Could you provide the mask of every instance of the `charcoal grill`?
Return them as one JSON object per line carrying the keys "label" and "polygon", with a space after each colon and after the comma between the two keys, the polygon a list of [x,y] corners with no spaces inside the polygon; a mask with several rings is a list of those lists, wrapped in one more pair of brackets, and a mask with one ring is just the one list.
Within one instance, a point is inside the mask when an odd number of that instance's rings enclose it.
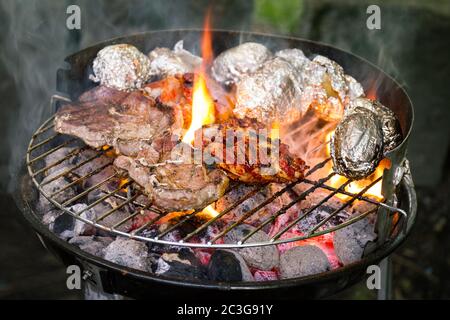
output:
{"label": "charcoal grill", "polygon": [[[416,208],[415,194],[406,159],[406,147],[413,120],[412,106],[406,94],[395,81],[369,62],[344,51],[319,43],[298,39],[260,34],[226,31],[213,31],[214,49],[217,53],[244,41],[253,41],[263,43],[271,49],[294,47],[302,49],[307,55],[320,54],[337,61],[351,75],[361,82],[365,89],[377,88],[376,95],[383,104],[390,107],[398,116],[405,138],[402,144],[387,155],[392,166],[384,171],[384,175],[369,184],[360,192],[355,194],[343,190],[351,181],[347,181],[337,188],[332,187],[326,183],[337,173],[331,173],[323,177],[311,179],[311,175],[326,165],[331,159],[326,159],[312,167],[302,179],[291,183],[242,216],[236,221],[226,226],[208,243],[192,242],[196,235],[258,192],[263,187],[256,187],[214,218],[203,224],[179,242],[164,240],[164,236],[197,216],[201,210],[186,215],[178,222],[156,236],[149,237],[141,232],[168,214],[150,206],[145,206],[135,201],[139,194],[137,189],[125,196],[120,191],[125,187],[134,184],[131,179],[124,185],[92,203],[84,211],[75,212],[70,209],[71,204],[117,176],[113,175],[72,198],[57,202],[56,197],[62,190],[51,193],[44,192],[44,186],[54,180],[70,174],[76,169],[101,156],[107,149],[101,150],[94,156],[44,182],[44,172],[87,148],[75,139],[54,133],[51,117],[38,128],[32,138],[27,151],[26,168],[28,175],[24,177],[23,189],[25,214],[45,244],[54,249],[67,263],[76,261],[84,267],[87,276],[106,291],[137,297],[153,292],[161,292],[159,288],[166,285],[173,286],[182,293],[190,288],[202,292],[206,289],[233,290],[245,295],[248,289],[256,289],[263,294],[268,290],[295,291],[297,296],[322,296],[338,291],[359,280],[363,276],[367,266],[378,263],[402,243],[410,231],[415,220]],[[343,228],[373,213],[377,214],[378,243],[362,260],[330,272],[303,278],[255,283],[213,283],[175,280],[141,272],[113,264],[97,257],[92,256],[62,241],[44,227],[36,215],[35,203],[38,192],[42,194],[55,206],[74,217],[105,231],[118,235],[148,242],[185,247],[212,248],[232,248],[274,245],[308,239]],[[70,68],[58,70],[57,90],[62,94],[52,98],[51,104],[53,112],[60,104],[74,100],[93,85],[88,79],[92,62],[99,50],[105,46],[117,43],[128,43],[136,46],[145,52],[159,46],[172,47],[176,41],[183,39],[188,50],[199,52],[198,45],[202,30],[171,30],[145,33],[111,40],[86,49],[67,58]],[[293,190],[297,184],[308,185],[304,192],[294,194],[293,200],[274,215],[266,217],[255,230],[235,243],[215,243],[237,226],[282,195]],[[323,189],[329,192],[315,205],[269,240],[265,242],[248,242],[249,238],[317,189]],[[338,193],[347,195],[348,199],[325,219],[313,227],[308,234],[300,237],[281,238],[284,233]],[[373,204],[374,208],[331,228],[323,228],[326,222],[353,204],[357,200]],[[81,213],[110,197],[119,197],[123,201],[121,205],[106,212],[95,220],[85,219]],[[140,214],[144,209],[155,211],[159,216],[133,232],[125,232],[118,230],[122,225]],[[121,207],[132,203],[139,208],[135,212],[111,228],[102,223],[105,218],[115,214]],[[49,154],[75,143],[80,147],[47,167],[43,161]],[[381,202],[365,196],[366,191],[381,180],[385,201]],[[71,185],[79,183],[100,171],[101,168],[84,176],[77,177]],[[205,293],[208,298],[212,293]]]}

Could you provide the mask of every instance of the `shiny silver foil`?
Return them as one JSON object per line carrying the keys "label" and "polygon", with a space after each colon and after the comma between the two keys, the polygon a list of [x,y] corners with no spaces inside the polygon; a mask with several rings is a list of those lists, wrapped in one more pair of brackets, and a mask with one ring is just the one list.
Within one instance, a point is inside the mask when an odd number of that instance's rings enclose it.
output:
{"label": "shiny silver foil", "polygon": [[99,52],[93,63],[93,67],[94,75],[89,76],[91,80],[105,86],[123,91],[127,91],[139,88],[141,88],[150,77],[150,60],[134,46],[126,44],[119,44],[106,47]]}
{"label": "shiny silver foil", "polygon": [[295,49],[287,49],[281,50],[275,53],[275,56],[283,59],[289,62],[295,68],[299,71],[299,72],[303,70],[305,64],[310,63],[310,61],[304,54],[302,50],[294,48]]}
{"label": "shiny silver foil", "polygon": [[227,85],[230,85],[238,82],[243,76],[254,72],[262,67],[263,63],[270,59],[272,57],[272,53],[264,45],[251,42],[247,42],[223,52],[214,60],[211,72],[215,80],[220,83]]}
{"label": "shiny silver foil", "polygon": [[363,108],[357,108],[354,113],[344,118],[337,127],[330,143],[331,155],[333,163],[333,167],[336,172],[350,179],[358,180],[364,178],[373,173],[383,157],[383,135],[381,123],[373,112]]}
{"label": "shiny silver foil", "polygon": [[254,118],[263,123],[276,121],[289,122],[296,120],[302,113],[299,103],[302,90],[302,85],[300,81],[300,76],[290,63],[280,58],[276,57],[264,63],[264,66],[254,73],[244,76],[237,84],[236,97],[237,101],[234,110],[234,114],[241,118],[247,117]]}
{"label": "shiny silver foil", "polygon": [[374,101],[364,98],[357,98],[359,99],[352,100],[346,108],[345,111],[345,115],[349,115],[357,111],[362,108],[370,111],[374,113],[382,124],[383,138],[384,144],[384,148],[383,152],[385,153],[395,148],[402,142],[403,138],[401,129],[400,124],[393,111],[388,108],[384,106],[378,101]]}
{"label": "shiny silver foil", "polygon": [[151,62],[151,76],[166,77],[172,75],[188,73],[193,72],[201,66],[202,58],[194,55],[183,48],[183,41],[179,41],[171,51],[169,48],[157,48],[150,52],[148,55]]}
{"label": "shiny silver foil", "polygon": [[[323,82],[328,82],[333,90],[338,94],[340,99],[344,102],[346,99],[348,90],[348,86],[345,78],[345,74],[343,68],[335,62],[321,55],[317,55],[312,61],[312,62],[320,66],[320,67],[310,69],[312,73],[323,74],[322,79]],[[314,74],[313,78],[317,77]]]}
{"label": "shiny silver foil", "polygon": [[317,116],[327,121],[340,121],[343,116],[344,106],[351,100],[364,95],[363,87],[351,76],[345,74],[343,68],[335,62],[323,56],[317,55],[312,61],[307,58],[300,49],[286,49],[278,52],[276,55],[285,59],[293,65],[301,76],[301,81],[303,86],[303,90],[301,98],[301,109],[304,110],[311,108],[316,112]]}

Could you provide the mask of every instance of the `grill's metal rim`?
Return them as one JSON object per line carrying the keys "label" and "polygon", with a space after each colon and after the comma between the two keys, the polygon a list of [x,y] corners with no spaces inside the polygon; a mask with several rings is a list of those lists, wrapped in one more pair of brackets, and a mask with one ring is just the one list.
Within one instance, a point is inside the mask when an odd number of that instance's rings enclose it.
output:
{"label": "grill's metal rim", "polygon": [[[194,248],[205,248],[227,249],[242,248],[259,247],[283,244],[298,241],[314,238],[338,230],[358,221],[373,212],[372,210],[362,213],[355,217],[337,226],[312,234],[284,239],[280,239],[280,237],[276,240],[272,240],[265,242],[244,242],[240,241],[235,244],[229,243],[225,244],[207,243],[193,243],[181,241],[176,242],[172,241],[162,240],[158,238],[150,238],[138,235],[132,232],[124,232],[111,227],[107,227],[100,223],[86,219],[70,210],[63,205],[57,202],[44,191],[35,177],[37,173],[33,171],[32,165],[39,156],[31,159],[31,154],[35,149],[34,140],[43,132],[47,132],[53,126],[49,123],[55,118],[52,116],[39,127],[33,135],[29,144],[26,156],[26,161],[28,172],[33,182],[41,194],[49,201],[58,208],[68,214],[81,221],[104,231],[132,239],[155,243],[163,245],[176,246]],[[381,206],[393,212],[397,212],[407,219],[407,214],[404,210],[386,205],[379,201],[377,208]],[[356,194],[352,194],[357,199],[361,199]],[[339,189],[334,190],[340,194]],[[274,216],[270,216],[268,220]],[[37,145],[41,144],[38,141]],[[197,215],[194,212],[193,216]],[[241,223],[245,221],[244,219]],[[287,232],[288,230],[283,231]]]}

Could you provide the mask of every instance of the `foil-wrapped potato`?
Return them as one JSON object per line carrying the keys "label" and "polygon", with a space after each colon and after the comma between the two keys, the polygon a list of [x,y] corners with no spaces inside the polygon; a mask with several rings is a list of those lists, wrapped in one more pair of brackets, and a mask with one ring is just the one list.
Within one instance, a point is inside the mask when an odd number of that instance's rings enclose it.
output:
{"label": "foil-wrapped potato", "polygon": [[105,47],[105,48],[99,51],[93,63],[93,69],[94,75],[89,76],[91,80],[99,83],[104,86],[124,91],[128,91],[140,88],[151,78],[150,69],[150,61],[147,56],[142,53],[134,46],[126,44],[119,44]]}
{"label": "foil-wrapped potato", "polygon": [[403,138],[401,129],[400,124],[394,112],[377,101],[373,101],[365,98],[357,98],[359,99],[352,100],[346,108],[345,113],[346,116],[357,112],[360,108],[368,110],[372,112],[377,116],[380,121],[382,125],[384,148],[383,152],[385,153],[390,151],[394,149],[401,143]]}
{"label": "foil-wrapped potato", "polygon": [[183,48],[183,41],[179,41],[171,51],[169,48],[157,48],[150,52],[148,55],[151,62],[151,75],[161,77],[173,76],[179,74],[191,73],[198,69],[202,62],[202,58],[194,55]]}
{"label": "foil-wrapped potato", "polygon": [[247,117],[256,119],[263,123],[278,121],[281,122],[290,122],[300,117],[302,113],[299,103],[301,92],[301,84],[299,75],[290,63],[280,58],[276,57],[266,62],[262,68],[252,74],[246,75],[238,82],[236,92],[236,104],[234,110],[234,114],[241,119]]}
{"label": "foil-wrapped potato", "polygon": [[264,45],[251,42],[247,42],[223,52],[214,60],[211,71],[213,76],[216,81],[222,84],[229,85],[236,83],[245,75],[252,73],[262,67],[263,63],[270,59],[272,57],[272,53]]}
{"label": "foil-wrapped potato", "polygon": [[350,179],[358,180],[366,177],[375,171],[383,157],[383,135],[381,123],[377,117],[373,112],[363,108],[356,108],[352,114],[344,118],[338,126],[331,140],[330,145],[331,155],[335,172]]}

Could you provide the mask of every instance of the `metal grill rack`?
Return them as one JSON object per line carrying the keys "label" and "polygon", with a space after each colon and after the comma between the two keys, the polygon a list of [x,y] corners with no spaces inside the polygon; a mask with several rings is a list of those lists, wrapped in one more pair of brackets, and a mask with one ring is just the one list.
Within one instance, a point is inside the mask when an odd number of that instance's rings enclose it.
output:
{"label": "metal grill rack", "polygon": [[[141,194],[137,188],[133,188],[133,193],[124,194],[120,191],[134,183],[131,179],[115,173],[71,198],[57,202],[57,197],[66,189],[81,183],[105,169],[109,164],[104,165],[83,176],[72,178],[71,182],[62,188],[51,193],[45,191],[43,187],[56,180],[71,175],[77,169],[85,165],[106,153],[108,149],[99,150],[97,154],[54,176],[50,179],[43,180],[47,171],[90,147],[84,146],[78,147],[62,158],[49,165],[45,166],[45,158],[64,147],[81,144],[78,139],[70,138],[54,132],[53,117],[50,117],[33,135],[28,148],[26,158],[28,171],[35,185],[41,194],[59,209],[88,224],[117,235],[164,245],[204,248],[229,248],[250,247],[274,245],[309,239],[338,230],[358,221],[382,208],[386,209],[393,215],[397,213],[407,218],[407,213],[403,210],[364,196],[367,191],[383,178],[380,177],[369,184],[359,193],[350,193],[344,189],[353,181],[348,180],[337,188],[325,184],[336,175],[335,171],[320,179],[312,180],[310,176],[329,163],[330,159],[326,159],[316,165],[307,172],[303,178],[289,184],[267,198],[261,203],[248,211],[237,220],[231,222],[220,229],[217,235],[207,243],[193,242],[196,236],[247,200],[255,195],[266,186],[256,186],[227,208],[223,210],[215,217],[202,224],[180,241],[173,242],[163,239],[165,235],[173,231],[197,216],[202,210],[195,211],[184,216],[174,224],[156,236],[148,237],[142,232],[169,214],[149,205],[144,205],[135,201]],[[277,217],[287,212],[287,210],[305,198],[317,189],[322,189],[328,192],[323,198],[282,229],[267,242],[249,242],[250,238],[257,232],[275,221]],[[285,205],[276,213],[267,217],[250,233],[235,243],[216,243],[225,235],[279,197],[289,191],[291,198],[291,202]],[[337,194],[343,194],[349,197],[327,217],[318,223],[305,236],[287,237],[281,237],[302,220]],[[96,200],[80,211],[74,212],[70,207],[89,193],[118,177],[127,178],[127,182],[116,189],[106,193],[100,199]],[[356,200],[364,201],[373,205],[372,209],[351,218],[338,225],[328,228],[324,228],[326,223],[345,209],[351,207]],[[123,201],[116,207],[105,212],[94,220],[83,218],[82,213],[92,208],[111,197],[116,197]],[[132,232],[122,232],[119,228],[141,214],[144,210],[152,210],[158,216]],[[129,204],[133,204],[137,209],[128,216],[111,227],[106,226],[103,221]],[[299,192],[295,191],[294,187],[301,183],[308,185],[305,191]]]}

